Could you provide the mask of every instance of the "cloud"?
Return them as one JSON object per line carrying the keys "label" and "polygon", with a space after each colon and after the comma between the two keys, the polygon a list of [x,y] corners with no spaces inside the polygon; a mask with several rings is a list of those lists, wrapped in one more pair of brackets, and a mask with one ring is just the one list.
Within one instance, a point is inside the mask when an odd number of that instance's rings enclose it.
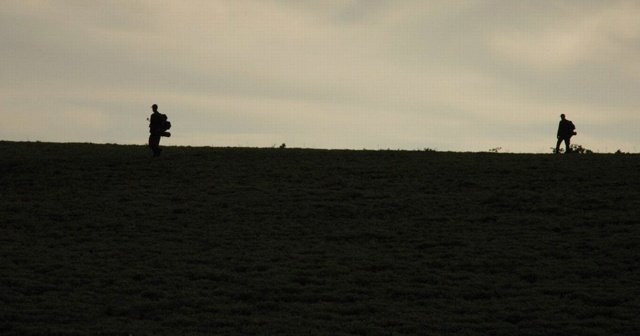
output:
{"label": "cloud", "polygon": [[[316,1],[269,0],[169,1],[136,0],[126,1],[5,1],[0,6],[0,69],[2,73],[0,116],[13,119],[11,134],[5,130],[0,136],[9,139],[74,140],[137,143],[146,141],[148,107],[156,102],[172,121],[176,130],[167,144],[268,146],[284,142],[289,146],[344,148],[431,148],[463,150],[483,150],[499,146],[524,151],[536,151],[555,128],[559,113],[571,115],[583,127],[610,122],[604,115],[629,123],[637,121],[636,84],[640,70],[637,47],[639,6],[635,2],[589,3],[580,2],[434,1],[395,2],[354,0]],[[39,122],[44,112],[69,126],[64,135],[54,135],[40,127],[19,125]],[[637,140],[631,132],[624,136],[627,143]]]}
{"label": "cloud", "polygon": [[[640,4],[632,1],[602,2],[595,6],[587,6],[583,7],[555,5],[553,9],[561,12],[552,16],[544,13],[545,18],[532,25],[504,31],[496,31],[491,37],[490,43],[496,54],[511,62],[532,67],[540,71],[550,72],[587,64],[595,64],[603,62],[619,62],[628,60],[627,50],[640,36],[640,21],[636,20],[640,12]],[[633,58],[638,59],[634,54]]]}

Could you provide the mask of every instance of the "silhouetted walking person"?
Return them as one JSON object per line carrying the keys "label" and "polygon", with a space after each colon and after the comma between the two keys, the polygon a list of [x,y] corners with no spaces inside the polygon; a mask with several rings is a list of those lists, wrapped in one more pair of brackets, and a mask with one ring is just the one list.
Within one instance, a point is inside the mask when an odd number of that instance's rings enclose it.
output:
{"label": "silhouetted walking person", "polygon": [[566,119],[565,114],[561,114],[561,120],[558,127],[557,138],[556,153],[559,154],[560,145],[564,140],[566,148],[565,153],[570,153],[571,149],[570,148],[570,140],[572,136],[578,134],[574,131],[575,127],[572,121]]}
{"label": "silhouetted walking person", "polygon": [[169,137],[172,135],[168,132],[166,132],[171,126],[170,122],[167,121],[167,116],[158,112],[158,105],[154,104],[152,106],[153,113],[149,119],[150,123],[149,125],[150,131],[149,142],[149,146],[152,150],[154,154],[154,158],[160,156],[162,150],[161,150],[159,146],[160,142],[160,138],[163,136]]}

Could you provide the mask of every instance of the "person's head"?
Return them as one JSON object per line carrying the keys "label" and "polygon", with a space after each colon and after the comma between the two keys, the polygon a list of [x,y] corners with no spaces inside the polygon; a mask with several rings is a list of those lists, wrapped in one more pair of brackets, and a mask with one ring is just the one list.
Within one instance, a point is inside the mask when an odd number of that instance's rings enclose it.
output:
{"label": "person's head", "polygon": [[158,108],[158,105],[156,104],[154,104],[151,106],[153,111],[156,112]]}
{"label": "person's head", "polygon": [[563,121],[565,118],[565,114],[561,114],[560,116]]}

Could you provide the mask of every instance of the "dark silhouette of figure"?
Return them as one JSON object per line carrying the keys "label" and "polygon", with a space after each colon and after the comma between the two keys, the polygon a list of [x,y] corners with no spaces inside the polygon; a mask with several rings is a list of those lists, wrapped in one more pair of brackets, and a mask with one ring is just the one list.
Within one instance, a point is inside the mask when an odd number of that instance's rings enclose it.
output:
{"label": "dark silhouette of figure", "polygon": [[559,123],[557,135],[556,153],[559,153],[560,145],[564,140],[566,148],[565,153],[570,153],[571,149],[570,148],[570,140],[572,136],[578,134],[574,131],[575,127],[571,120],[566,119],[565,114],[561,114],[561,120]]}
{"label": "dark silhouette of figure", "polygon": [[162,150],[159,146],[161,137],[164,136],[169,137],[172,135],[168,132],[165,132],[170,128],[170,124],[167,120],[167,116],[158,112],[158,105],[153,103],[152,107],[153,113],[149,119],[150,123],[149,125],[150,131],[149,142],[149,146],[152,150],[155,158],[156,157],[160,156]]}

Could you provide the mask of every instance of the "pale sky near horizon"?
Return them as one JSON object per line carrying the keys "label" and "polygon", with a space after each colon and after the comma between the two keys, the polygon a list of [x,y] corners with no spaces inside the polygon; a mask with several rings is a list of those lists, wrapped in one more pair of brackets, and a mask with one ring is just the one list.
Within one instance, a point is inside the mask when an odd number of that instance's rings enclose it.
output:
{"label": "pale sky near horizon", "polygon": [[0,140],[145,144],[148,136],[148,117],[154,102],[173,124],[172,137],[162,139],[162,145],[271,147],[286,143],[288,147],[370,149],[432,149],[444,151],[486,151],[500,146],[503,152],[551,153],[561,112],[576,124],[578,134],[572,141],[596,152],[640,152],[640,1],[555,1],[467,0],[451,1],[315,0],[3,0],[0,5]]}

